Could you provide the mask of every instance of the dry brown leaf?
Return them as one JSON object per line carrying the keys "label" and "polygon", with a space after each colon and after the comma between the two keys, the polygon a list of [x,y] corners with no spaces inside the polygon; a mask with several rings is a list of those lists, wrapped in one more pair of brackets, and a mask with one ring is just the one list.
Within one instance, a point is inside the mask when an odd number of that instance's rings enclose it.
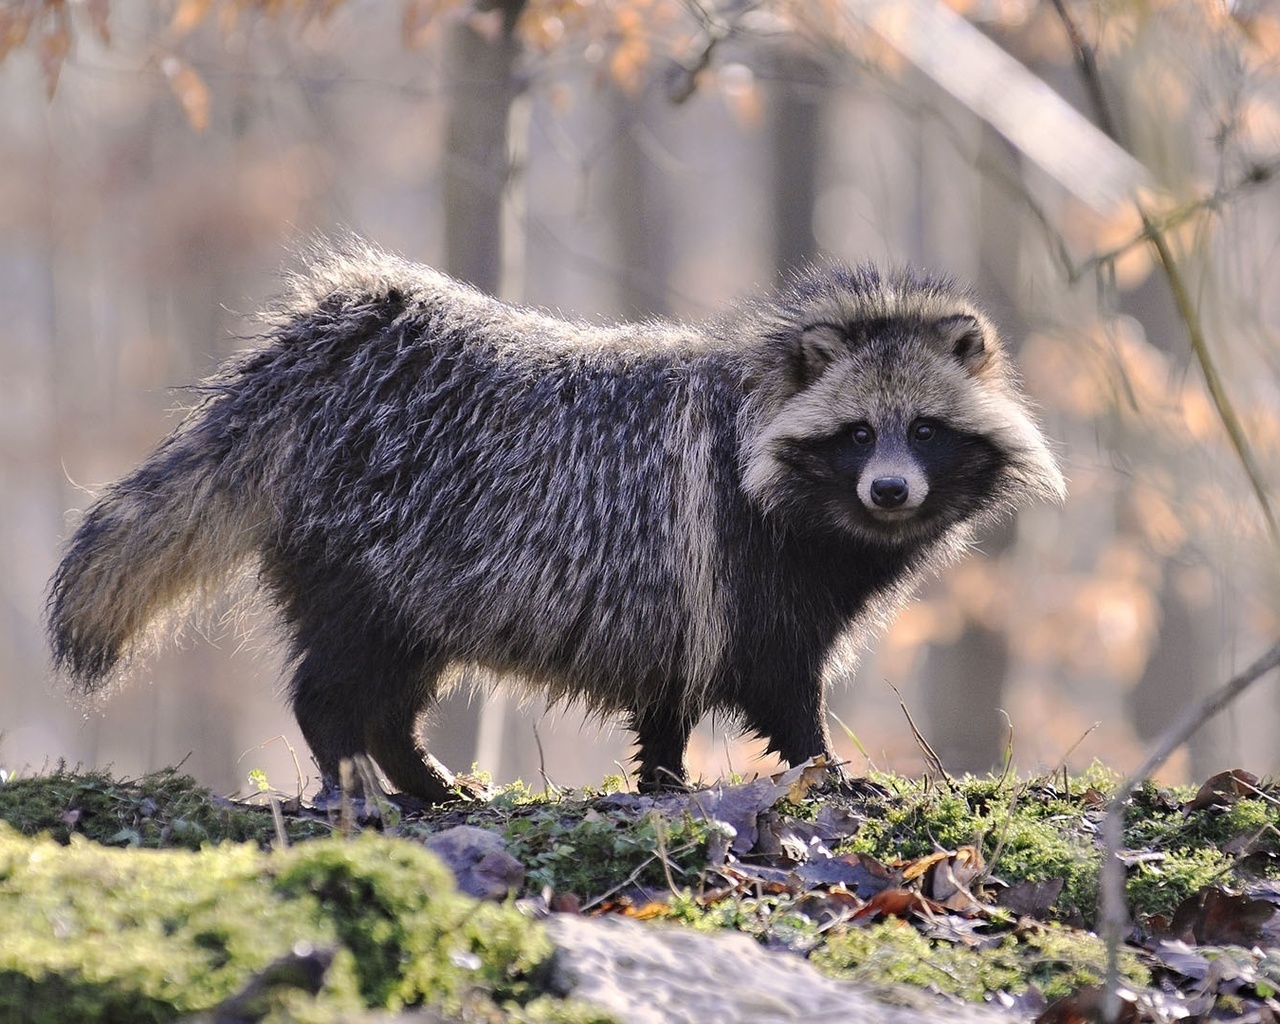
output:
{"label": "dry brown leaf", "polygon": [[1017,915],[1029,917],[1039,920],[1047,920],[1053,907],[1064,888],[1065,878],[1058,878],[1034,882],[1025,880],[1011,885],[999,893],[996,900],[997,905],[1008,909]]}
{"label": "dry brown leaf", "polygon": [[926,915],[944,913],[944,908],[915,891],[902,888],[885,889],[873,897],[859,910],[853,915],[855,919],[863,919],[890,916],[904,918],[913,913]]}
{"label": "dry brown leaf", "polygon": [[582,901],[574,892],[554,893],[549,902],[549,907],[552,912],[563,913],[580,913]]}
{"label": "dry brown leaf", "polygon": [[912,881],[923,878],[926,873],[938,863],[954,855],[952,851],[943,850],[916,859],[908,863],[902,870],[902,881]]}
{"label": "dry brown leaf", "polygon": [[1250,946],[1258,940],[1264,926],[1280,913],[1274,905],[1267,901],[1228,893],[1216,887],[1206,887],[1185,900],[1175,911],[1169,930],[1171,937],[1202,945],[1233,945]]}
{"label": "dry brown leaf", "polygon": [[[1102,1019],[1104,996],[1099,988],[1086,988],[1072,995],[1061,998],[1048,1006],[1035,1020],[1034,1024],[1094,1024]],[[1114,1024],[1137,1024],[1139,1017],[1138,1008],[1133,1001],[1122,998],[1118,1015]]]}
{"label": "dry brown leaf", "polygon": [[786,800],[793,804],[800,804],[807,798],[812,790],[827,781],[830,766],[824,757],[818,756],[803,764],[773,776],[774,782],[787,787]]}
{"label": "dry brown leaf", "polygon": [[924,880],[922,891],[929,897],[939,902],[949,910],[969,913],[987,909],[971,892],[970,886],[985,873],[985,862],[980,852],[974,846],[964,846],[948,856],[933,863]]}
{"label": "dry brown leaf", "polygon": [[796,869],[795,874],[805,884],[811,886],[830,886],[832,891],[838,887],[852,887],[864,900],[892,886],[898,879],[888,868],[869,854],[856,853],[827,858],[816,858]]}
{"label": "dry brown leaf", "polygon": [[1257,795],[1259,782],[1258,777],[1244,770],[1236,769],[1216,774],[1203,783],[1194,798],[1182,806],[1184,815],[1213,806],[1226,806],[1235,802],[1240,796]]}

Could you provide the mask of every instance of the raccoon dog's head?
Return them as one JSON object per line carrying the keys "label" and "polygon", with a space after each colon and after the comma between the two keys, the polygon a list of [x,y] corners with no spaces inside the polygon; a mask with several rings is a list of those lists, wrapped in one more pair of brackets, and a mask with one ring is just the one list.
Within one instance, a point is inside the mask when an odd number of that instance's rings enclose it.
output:
{"label": "raccoon dog's head", "polygon": [[835,528],[882,544],[926,542],[958,524],[995,516],[1030,496],[1062,497],[1064,482],[1045,440],[1032,419],[995,330],[965,295],[946,283],[903,274],[885,279],[872,269],[816,268],[769,302],[755,306],[748,316],[759,340],[749,358],[740,455],[745,491],[767,511],[805,528]]}

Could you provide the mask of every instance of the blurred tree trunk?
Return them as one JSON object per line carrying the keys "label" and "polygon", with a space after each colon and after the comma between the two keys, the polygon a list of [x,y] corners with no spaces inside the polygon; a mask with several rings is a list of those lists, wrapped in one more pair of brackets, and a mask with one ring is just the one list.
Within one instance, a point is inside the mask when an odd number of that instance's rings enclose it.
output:
{"label": "blurred tree trunk", "polygon": [[771,195],[773,258],[776,279],[780,280],[813,260],[818,252],[814,223],[824,106],[831,93],[825,67],[805,54],[783,48],[775,51],[770,65],[775,79],[770,93],[769,132],[773,158],[773,177]]}
{"label": "blurred tree trunk", "polygon": [[[1159,627],[1143,673],[1125,696],[1124,708],[1135,734],[1146,743],[1154,742],[1188,706],[1218,683],[1213,674],[1219,661],[1215,645],[1218,631],[1211,623],[1211,609],[1196,606],[1176,584],[1176,577],[1199,552],[1182,552],[1179,558],[1162,560],[1162,580],[1159,593]],[[1190,369],[1191,356],[1186,341],[1186,326],[1177,314],[1176,303],[1165,278],[1156,270],[1137,288],[1120,296],[1119,311],[1140,321],[1147,341],[1170,357],[1170,365],[1183,372],[1199,373]],[[1237,766],[1228,738],[1229,716],[1218,716],[1203,725],[1187,743],[1191,781],[1200,782],[1216,771]],[[1121,528],[1140,549],[1147,546],[1142,523],[1132,521],[1121,507]]]}
{"label": "blurred tree trunk", "polygon": [[513,31],[526,0],[495,0],[480,17],[501,16],[501,29],[490,37],[469,20],[457,25],[450,34],[446,76],[452,96],[446,125],[444,183],[445,253],[446,271],[494,295],[500,286],[502,242],[502,198],[508,175],[508,124],[511,107],[520,90],[516,69],[520,47]]}
{"label": "blurred tree trunk", "polygon": [[[503,198],[509,174],[508,127],[512,105],[521,90],[516,71],[521,49],[513,31],[526,0],[496,0],[482,6],[485,12],[453,28],[448,44],[446,77],[452,94],[446,126],[443,190],[445,233],[445,270],[495,296],[501,289],[503,244]],[[451,769],[465,771],[476,761],[482,702],[474,699],[466,686],[442,699],[428,727],[427,747]],[[497,31],[485,32],[479,18],[498,18]],[[493,725],[501,735],[501,720]],[[479,765],[491,771],[497,766]]]}
{"label": "blurred tree trunk", "polygon": [[617,88],[611,90],[613,116],[618,129],[617,143],[612,152],[609,179],[614,215],[613,244],[619,271],[616,289],[618,314],[631,320],[664,316],[670,313],[668,272],[673,263],[669,213],[672,199],[665,187],[665,180],[643,142],[643,135],[651,130],[645,116],[652,99],[647,95],[632,96]]}
{"label": "blurred tree trunk", "polygon": [[[1005,632],[966,616],[962,632],[950,646],[932,646],[926,659],[921,682],[929,730],[927,737],[946,768],[955,773],[985,773],[1000,763],[1006,726],[999,712],[1004,703],[1011,649]],[[1026,323],[1009,321],[1009,315],[1017,309],[1018,247],[1012,243],[1019,231],[1019,212],[991,175],[981,175],[979,198],[979,272],[974,286],[991,306],[1006,313],[1000,325],[1006,341],[1015,342],[1025,333]],[[1013,522],[1006,521],[979,536],[982,554],[970,556],[995,563],[1012,547],[1016,534]],[[1009,167],[1011,177],[1017,175],[1018,154],[991,127],[983,125],[983,153],[992,164]],[[929,129],[925,124],[923,145],[930,146]]]}
{"label": "blurred tree trunk", "polygon": [[[1203,608],[1194,608],[1170,577],[1177,567],[1167,563],[1159,597],[1161,618],[1156,644],[1149,657],[1143,674],[1128,695],[1126,705],[1135,732],[1144,742],[1152,743],[1180,717],[1186,707],[1197,700],[1214,685],[1211,618]],[[1217,771],[1236,766],[1233,757],[1222,758],[1228,748],[1223,718],[1219,716],[1203,726],[1188,742],[1190,780],[1198,783]]]}

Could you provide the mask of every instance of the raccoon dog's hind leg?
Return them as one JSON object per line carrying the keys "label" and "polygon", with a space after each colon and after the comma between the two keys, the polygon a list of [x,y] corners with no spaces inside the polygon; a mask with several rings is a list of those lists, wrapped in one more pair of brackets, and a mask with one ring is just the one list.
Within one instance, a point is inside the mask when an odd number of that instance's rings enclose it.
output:
{"label": "raccoon dog's hind leg", "polygon": [[343,575],[308,573],[305,581],[292,575],[286,587],[277,568],[273,582],[290,628],[294,666],[289,695],[298,724],[319,766],[326,790],[338,784],[341,760],[359,755],[371,756],[396,788],[434,805],[454,797],[452,775],[427,753],[418,738],[418,720],[434,701],[445,660],[435,645],[418,639],[371,614],[355,617],[351,610],[368,606],[340,585]]}
{"label": "raccoon dog's hind leg", "polygon": [[373,758],[395,787],[434,805],[452,798],[453,777],[424,750],[418,737],[418,720],[434,701],[442,661],[421,649],[372,634],[359,635],[335,630],[331,622],[316,630],[306,631],[306,651],[299,657],[290,686],[292,706],[304,738],[315,755],[327,790],[338,781],[341,760],[365,753]]}

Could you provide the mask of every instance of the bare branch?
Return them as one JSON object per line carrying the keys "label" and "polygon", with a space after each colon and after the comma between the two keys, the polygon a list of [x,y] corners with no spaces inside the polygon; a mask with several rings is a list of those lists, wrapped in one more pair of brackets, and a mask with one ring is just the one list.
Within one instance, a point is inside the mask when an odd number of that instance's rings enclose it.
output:
{"label": "bare branch", "polygon": [[[1273,544],[1280,548],[1280,527],[1267,490],[1265,481],[1242,425],[1224,385],[1206,337],[1202,319],[1166,236],[1164,226],[1157,222],[1141,201],[1135,197],[1134,202],[1142,221],[1142,237],[1153,245],[1187,331],[1192,350],[1199,364],[1215,408],[1262,511]],[[1077,26],[1061,0],[1052,0],[1073,47],[1079,72],[1097,109],[1100,123],[1110,136],[1115,137],[1115,122],[1111,115],[1092,48],[1085,42]],[[1275,174],[1275,168],[1267,169],[1263,166],[1252,170],[1240,186],[1265,182]]]}
{"label": "bare branch", "polygon": [[1105,847],[1101,883],[1101,929],[1106,941],[1108,960],[1103,1020],[1115,1020],[1120,1002],[1117,993],[1119,982],[1119,943],[1127,921],[1124,893],[1125,868],[1118,855],[1123,841],[1123,823],[1125,810],[1135,790],[1177,749],[1202,726],[1231,703],[1258,679],[1280,665],[1279,641],[1244,671],[1188,708],[1160,738],[1142,764],[1122,783],[1113,797],[1104,822],[1103,832]]}

